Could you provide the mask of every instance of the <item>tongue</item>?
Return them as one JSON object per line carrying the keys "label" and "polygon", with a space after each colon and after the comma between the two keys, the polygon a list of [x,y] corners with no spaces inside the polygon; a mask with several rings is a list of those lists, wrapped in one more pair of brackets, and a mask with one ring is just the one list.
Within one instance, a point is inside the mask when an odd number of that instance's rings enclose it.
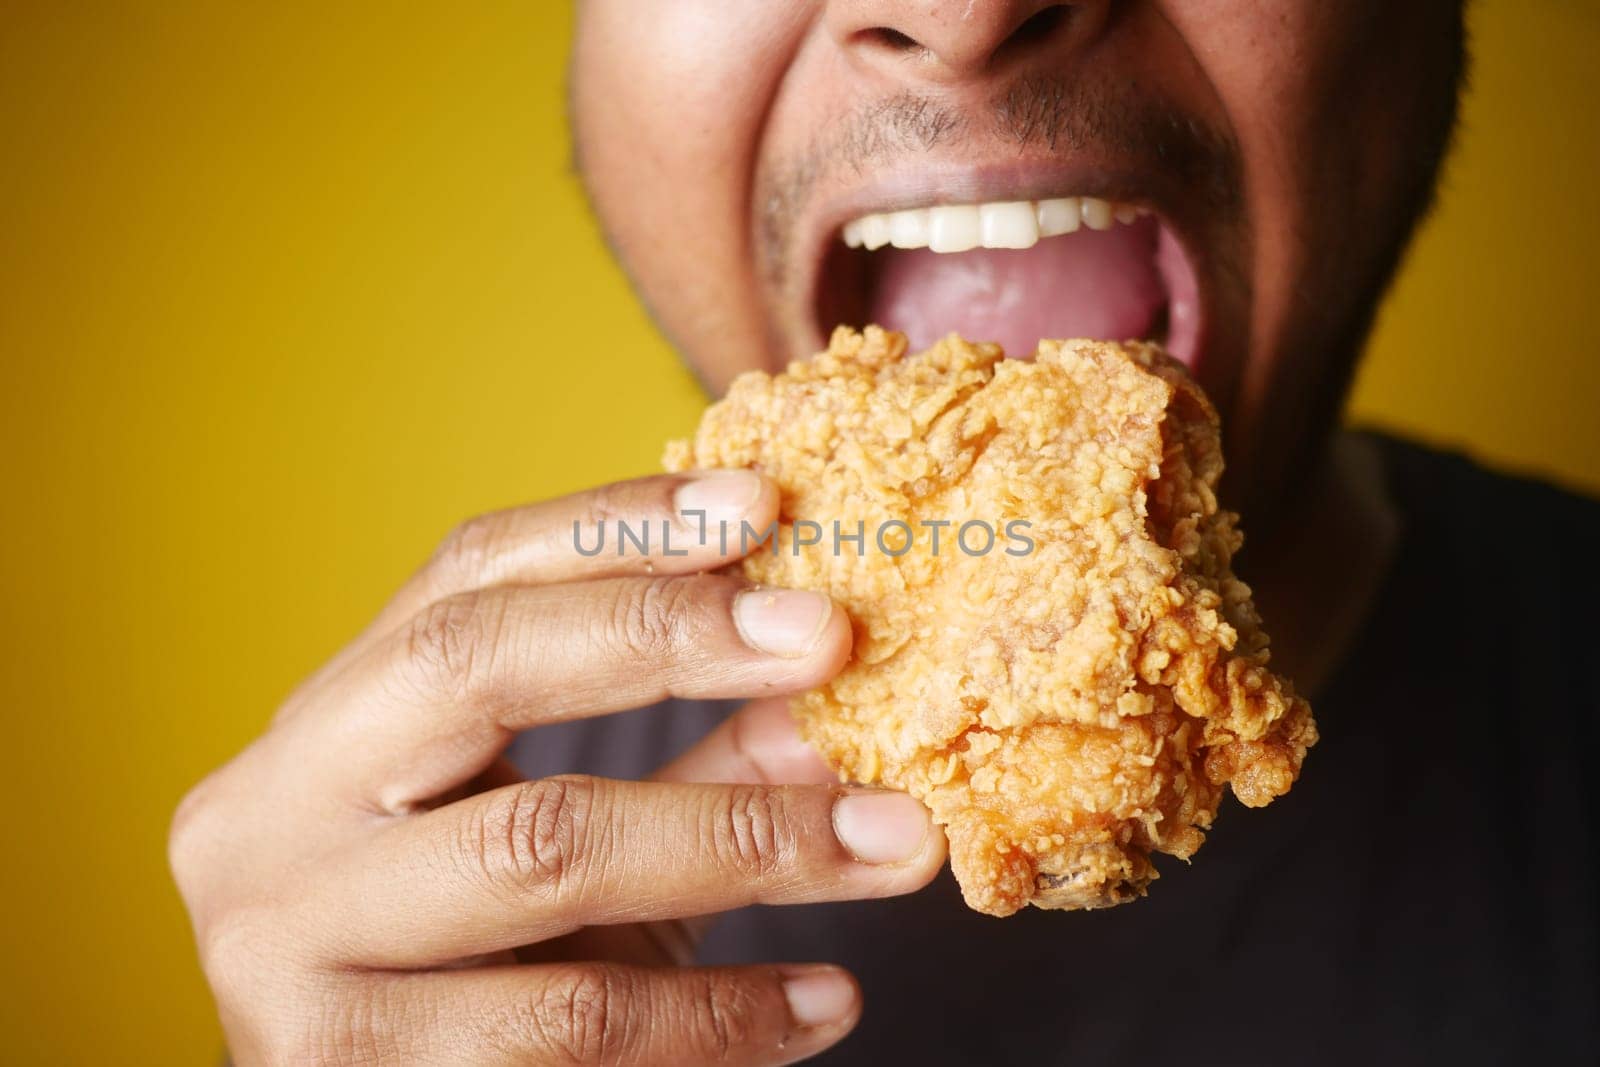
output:
{"label": "tongue", "polygon": [[1156,263],[1157,227],[1152,219],[1142,219],[1135,223],[1047,238],[1026,250],[975,249],[966,253],[942,254],[923,249],[906,250],[884,249],[871,307],[871,321],[906,333],[913,348],[925,347],[952,331],[970,340],[999,342],[1009,356],[1031,358],[1039,339],[1087,338],[1121,340],[1151,337],[1161,326],[1169,295]]}

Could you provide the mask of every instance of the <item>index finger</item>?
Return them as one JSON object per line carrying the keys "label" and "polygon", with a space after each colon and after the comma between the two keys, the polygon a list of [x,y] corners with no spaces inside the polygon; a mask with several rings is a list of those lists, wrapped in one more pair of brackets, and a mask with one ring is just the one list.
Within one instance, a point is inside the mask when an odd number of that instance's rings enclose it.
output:
{"label": "index finger", "polygon": [[[458,525],[355,640],[301,686],[311,690],[393,629],[431,604],[457,595],[502,584],[540,585],[608,577],[685,574],[719,568],[759,548],[776,522],[780,498],[774,482],[747,469],[712,469],[650,476],[614,483],[559,498],[477,516]],[[279,718],[291,717],[295,704],[292,700]]]}
{"label": "index finger", "polygon": [[754,550],[776,519],[779,500],[776,485],[753,470],[731,469],[656,475],[614,483],[563,497],[474,517],[457,526],[381,614],[375,628],[408,617],[427,604],[462,592],[510,583],[535,585],[618,576],[691,573],[720,567]]}

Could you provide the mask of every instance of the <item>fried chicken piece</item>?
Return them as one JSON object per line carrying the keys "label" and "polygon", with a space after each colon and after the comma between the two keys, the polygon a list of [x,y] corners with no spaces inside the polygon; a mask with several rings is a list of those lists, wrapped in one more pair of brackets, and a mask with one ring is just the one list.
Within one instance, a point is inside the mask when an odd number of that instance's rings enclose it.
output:
{"label": "fried chicken piece", "polygon": [[1308,704],[1267,667],[1267,640],[1246,587],[1229,569],[1242,537],[1213,494],[1223,466],[1216,412],[1180,366],[1152,345],[1043,341],[1033,362],[1005,360],[997,347],[950,339],[910,356],[903,336],[870,327],[862,334],[840,328],[827,351],[776,376],[747,372],[705,415],[694,439],[668,445],[667,467],[754,467],[774,478],[782,492],[778,538],[736,565],[752,581],[826,591],[848,610],[855,627],[854,655],[840,676],[793,702],[803,734],[847,780],[904,789],[926,803],[948,835],[952,868],[972,909],[1003,917],[1023,907],[1096,908],[1132,900],[1156,877],[1151,852],[1189,858],[1202,843],[1227,785],[1246,806],[1262,806],[1289,789],[1317,735]]}

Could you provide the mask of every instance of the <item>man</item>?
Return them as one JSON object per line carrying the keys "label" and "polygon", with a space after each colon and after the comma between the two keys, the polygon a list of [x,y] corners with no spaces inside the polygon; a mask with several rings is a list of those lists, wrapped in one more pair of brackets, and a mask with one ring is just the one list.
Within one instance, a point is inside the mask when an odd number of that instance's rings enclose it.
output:
{"label": "man", "polygon": [[[1592,683],[1584,670],[1598,581],[1576,548],[1600,543],[1595,505],[1383,438],[1334,434],[1332,421],[1377,300],[1428,197],[1451,127],[1463,58],[1459,2],[1306,4],[1296,0],[1137,0],[1062,4],[961,0],[586,0],[573,55],[572,106],[578,157],[600,221],[659,324],[715,392],[740,371],[808,354],[834,322],[883,318],[913,334],[1165,335],[1225,414],[1230,494],[1253,538],[1241,562],[1275,638],[1275,664],[1312,694],[1324,735],[1294,793],[1265,811],[1224,816],[1192,868],[1170,865],[1149,899],[1107,912],[980,917],[963,909],[947,877],[940,874],[945,844],[919,804],[898,794],[842,787],[796,736],[778,695],[826,680],[849,656],[849,622],[825,597],[744,590],[712,542],[679,557],[574,553],[573,522],[669,520],[688,508],[762,529],[777,511],[774,486],[748,472],[647,478],[464,523],[359,638],[293,694],[266,735],[187,797],[173,826],[172,858],[236,1060],[783,1064],[821,1053],[828,1062],[1276,1062],[1584,1060],[1595,1053],[1596,972]],[[934,212],[1044,201],[1077,213],[1078,232],[966,241],[1027,246],[1009,259],[938,236]],[[874,216],[929,210],[905,222],[899,250],[847,248]],[[1112,220],[1113,202],[1143,210],[1145,222]]]}

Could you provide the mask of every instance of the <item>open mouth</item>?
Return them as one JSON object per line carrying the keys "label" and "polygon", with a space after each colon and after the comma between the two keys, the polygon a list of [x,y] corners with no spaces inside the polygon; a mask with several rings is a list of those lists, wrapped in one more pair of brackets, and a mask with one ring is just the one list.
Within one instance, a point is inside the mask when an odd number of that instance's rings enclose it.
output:
{"label": "open mouth", "polygon": [[1200,357],[1201,305],[1196,271],[1173,229],[1157,214],[1143,206],[1088,196],[1063,196],[1032,200],[937,204],[859,216],[844,223],[826,251],[815,299],[820,326],[876,324],[905,332],[914,348],[926,347],[952,331],[973,341],[997,341],[1011,357],[1030,358],[1039,339],[1156,340],[1194,372]]}

